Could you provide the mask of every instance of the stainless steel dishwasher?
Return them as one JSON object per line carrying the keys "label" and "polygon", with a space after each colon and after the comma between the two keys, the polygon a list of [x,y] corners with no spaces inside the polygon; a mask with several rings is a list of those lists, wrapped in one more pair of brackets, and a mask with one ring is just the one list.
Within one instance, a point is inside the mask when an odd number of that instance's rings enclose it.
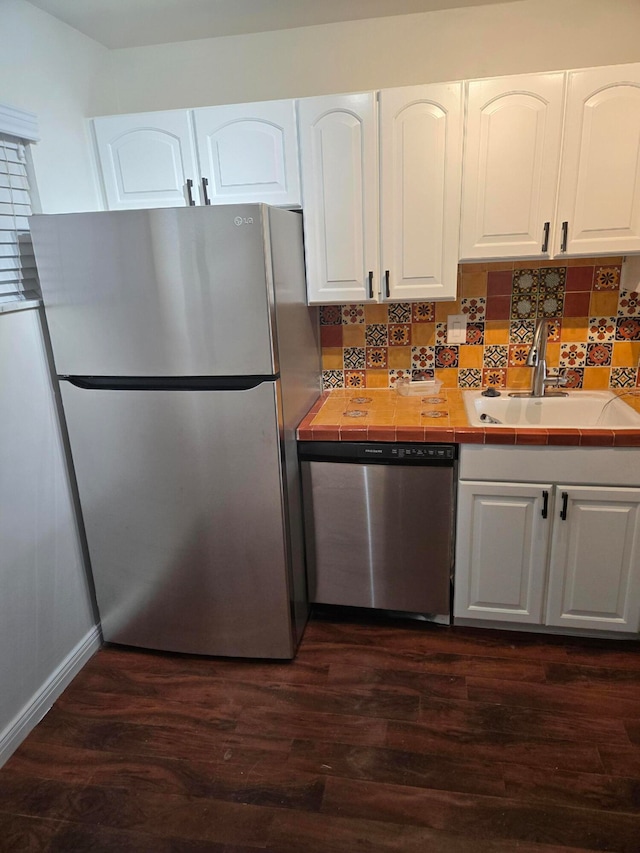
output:
{"label": "stainless steel dishwasher", "polygon": [[422,614],[434,621],[450,623],[450,615],[455,499],[455,473],[457,450],[456,445],[320,442],[301,442],[299,446],[303,493],[309,596],[313,603],[345,605]]}

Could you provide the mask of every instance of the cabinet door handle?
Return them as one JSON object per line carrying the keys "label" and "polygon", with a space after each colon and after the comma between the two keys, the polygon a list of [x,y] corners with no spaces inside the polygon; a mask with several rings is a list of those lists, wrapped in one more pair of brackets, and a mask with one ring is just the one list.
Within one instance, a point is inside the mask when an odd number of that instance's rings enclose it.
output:
{"label": "cabinet door handle", "polygon": [[562,492],[562,508],[560,512],[560,517],[564,522],[567,518],[568,496],[568,492]]}
{"label": "cabinet door handle", "polygon": [[548,509],[549,493],[547,490],[543,490],[542,494],[543,496],[543,505],[541,513],[543,519],[548,518]]}
{"label": "cabinet door handle", "polygon": [[548,250],[550,230],[550,222],[548,221],[544,223],[543,234],[543,240],[541,248],[541,253],[546,253]]}
{"label": "cabinet door handle", "polygon": [[194,201],[192,192],[193,186],[193,179],[187,179],[186,183],[187,197],[189,206],[195,206],[196,202]]}
{"label": "cabinet door handle", "polygon": [[390,274],[389,270],[385,270],[385,289],[386,297],[389,298],[390,296]]}
{"label": "cabinet door handle", "polygon": [[368,294],[370,299],[373,299],[373,271],[369,271],[368,276]]}
{"label": "cabinet door handle", "polygon": [[208,183],[209,183],[207,178],[203,176],[202,181],[202,187],[204,203],[206,205],[211,205],[211,201],[208,196],[207,189]]}
{"label": "cabinet door handle", "polygon": [[568,221],[564,221],[562,224],[562,232],[561,245],[560,252],[567,252],[568,238]]}

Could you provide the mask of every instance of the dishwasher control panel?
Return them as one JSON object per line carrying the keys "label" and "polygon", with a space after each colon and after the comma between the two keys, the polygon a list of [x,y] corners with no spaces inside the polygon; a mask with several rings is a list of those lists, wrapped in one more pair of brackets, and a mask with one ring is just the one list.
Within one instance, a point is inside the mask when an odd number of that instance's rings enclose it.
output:
{"label": "dishwasher control panel", "polygon": [[455,449],[453,446],[433,445],[423,445],[419,446],[411,445],[376,445],[371,447],[363,446],[361,454],[363,458],[382,458],[402,460],[423,460],[430,459],[453,460],[455,457]]}
{"label": "dishwasher control panel", "polygon": [[300,460],[318,461],[367,463],[390,464],[454,465],[457,456],[457,444],[412,443],[352,442],[298,442]]}

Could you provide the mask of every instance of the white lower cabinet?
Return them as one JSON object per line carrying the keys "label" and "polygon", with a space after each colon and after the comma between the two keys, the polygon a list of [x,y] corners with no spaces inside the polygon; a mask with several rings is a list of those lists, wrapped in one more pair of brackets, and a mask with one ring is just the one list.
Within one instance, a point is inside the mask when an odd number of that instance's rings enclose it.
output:
{"label": "white lower cabinet", "polygon": [[464,481],[459,484],[454,609],[457,618],[551,626],[570,629],[637,632],[640,626],[640,489],[539,483]]}

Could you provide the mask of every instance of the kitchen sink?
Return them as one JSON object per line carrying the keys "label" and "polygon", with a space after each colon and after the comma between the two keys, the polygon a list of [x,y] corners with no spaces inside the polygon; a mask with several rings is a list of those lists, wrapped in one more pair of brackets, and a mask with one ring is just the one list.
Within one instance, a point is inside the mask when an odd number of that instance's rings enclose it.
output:
{"label": "kitchen sink", "polygon": [[[489,427],[498,429],[506,427],[531,428],[564,428],[640,429],[640,414],[610,391],[570,391],[565,397],[510,397],[508,391],[502,390],[500,397],[484,397],[479,390],[462,392],[469,425]],[[494,419],[500,423],[494,423],[489,419]]]}

